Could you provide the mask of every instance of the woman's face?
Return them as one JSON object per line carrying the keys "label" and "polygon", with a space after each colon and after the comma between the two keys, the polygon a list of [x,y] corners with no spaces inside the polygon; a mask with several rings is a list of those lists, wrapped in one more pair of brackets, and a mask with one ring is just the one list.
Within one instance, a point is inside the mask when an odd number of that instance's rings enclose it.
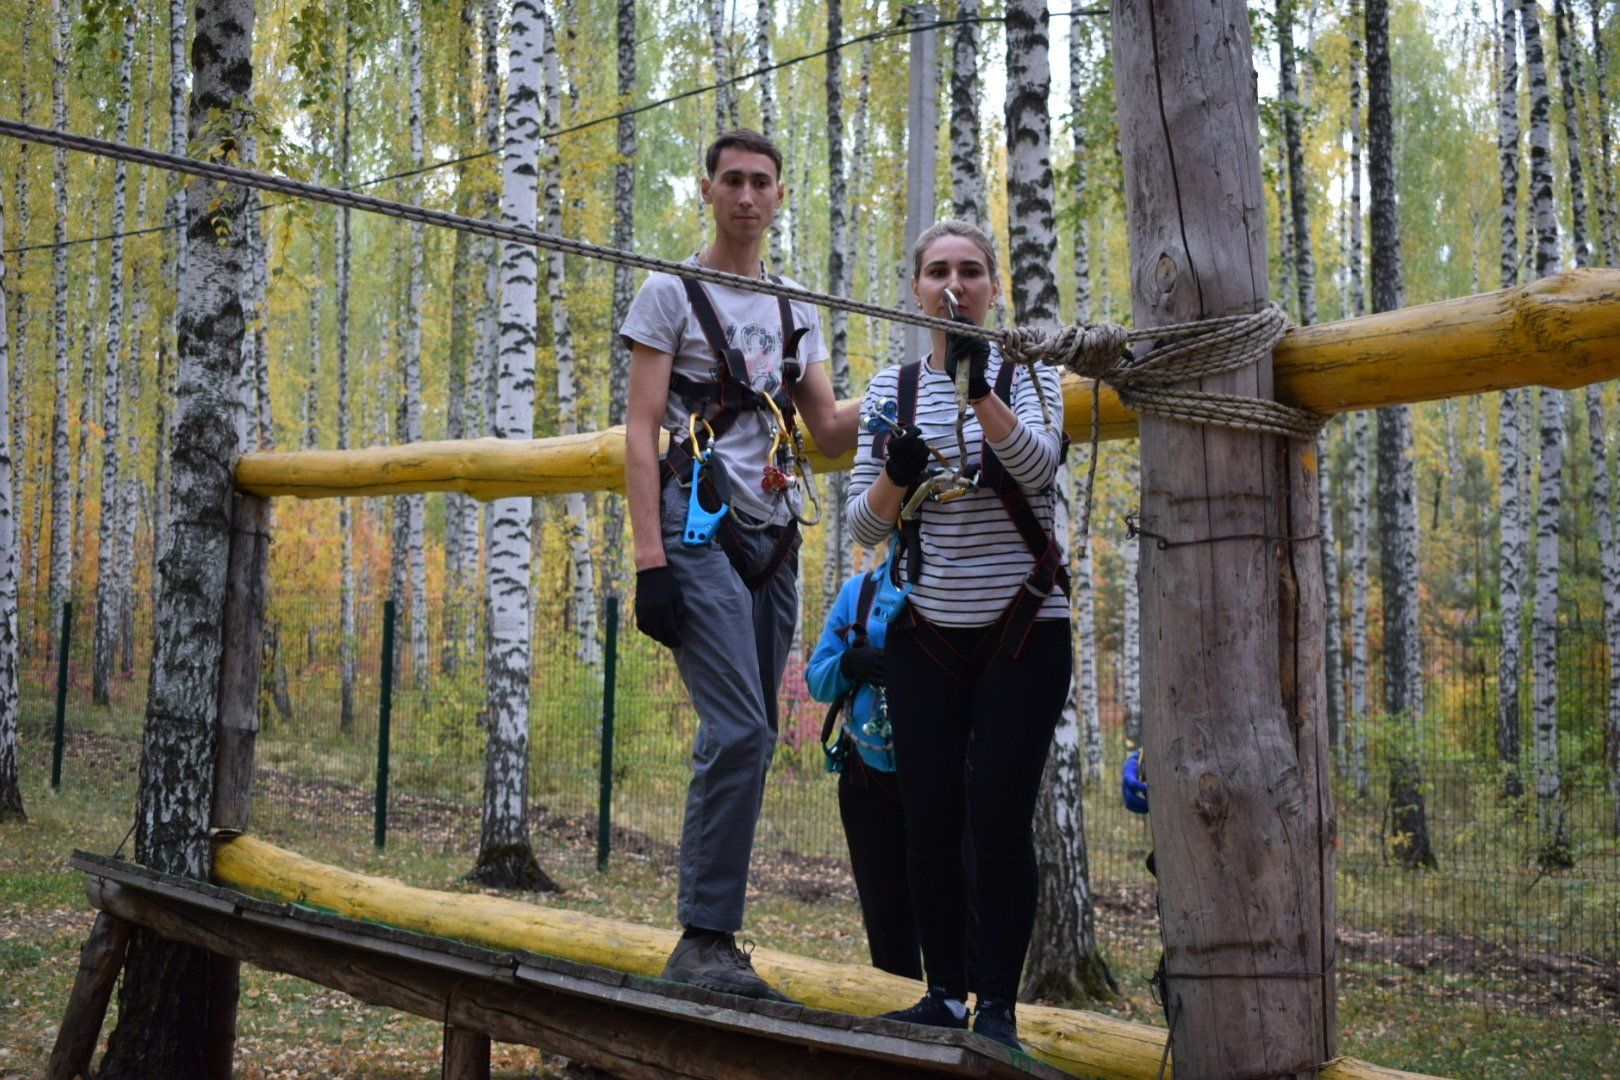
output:
{"label": "woman's face", "polygon": [[982,323],[999,291],[999,283],[991,273],[986,255],[974,241],[964,236],[944,235],[934,240],[924,252],[919,276],[912,281],[914,297],[921,311],[929,315],[949,318],[952,313],[945,303],[943,292],[948,288],[954,294],[957,306],[956,314],[966,315],[976,323]]}

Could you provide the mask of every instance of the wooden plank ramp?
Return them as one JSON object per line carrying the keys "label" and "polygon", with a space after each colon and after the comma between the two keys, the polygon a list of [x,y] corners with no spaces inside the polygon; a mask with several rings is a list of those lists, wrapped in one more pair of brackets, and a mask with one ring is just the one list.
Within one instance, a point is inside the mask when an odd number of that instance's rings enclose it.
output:
{"label": "wooden plank ramp", "polygon": [[981,1077],[987,1080],[1058,1080],[1067,1074],[970,1033],[915,1026],[807,1006],[747,1000],[526,950],[496,950],[332,913],[298,903],[269,901],[224,887],[158,873],[128,862],[79,851],[69,862],[90,877],[87,890],[91,903],[107,915],[227,957],[339,989],[361,1000],[440,1020],[446,1025],[445,1075],[487,1075],[487,1038],[540,1047],[621,1077],[663,1077],[881,1080],[933,1076]]}

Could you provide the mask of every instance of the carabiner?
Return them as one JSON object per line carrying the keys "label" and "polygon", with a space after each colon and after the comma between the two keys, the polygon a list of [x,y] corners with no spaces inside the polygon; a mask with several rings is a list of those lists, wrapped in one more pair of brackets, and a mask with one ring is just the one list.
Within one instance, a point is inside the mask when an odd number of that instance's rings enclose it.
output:
{"label": "carabiner", "polygon": [[697,433],[697,425],[701,423],[708,437],[708,443],[711,450],[716,439],[713,428],[706,419],[702,417],[701,413],[694,411],[689,416],[688,424],[689,438],[692,448],[692,454],[695,461],[701,462],[707,457],[708,451],[702,450]]}
{"label": "carabiner", "polygon": [[[729,478],[721,458],[711,456],[715,437],[712,427],[695,412],[689,419],[693,461],[686,521],[682,541],[685,547],[703,547],[713,540],[715,532],[731,509],[731,492]],[[712,510],[702,505],[701,493],[705,467],[710,471],[709,481],[719,506]],[[697,425],[700,421],[709,436],[709,450],[701,449],[697,436]]]}

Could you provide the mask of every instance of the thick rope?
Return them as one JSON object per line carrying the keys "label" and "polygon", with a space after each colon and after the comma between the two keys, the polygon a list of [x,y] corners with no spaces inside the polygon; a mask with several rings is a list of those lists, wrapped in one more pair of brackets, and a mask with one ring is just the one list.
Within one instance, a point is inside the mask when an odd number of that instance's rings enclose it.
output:
{"label": "thick rope", "polygon": [[[1257,313],[1133,330],[1109,323],[1066,327],[1052,334],[1032,329],[984,327],[832,295],[769,280],[627,251],[505,222],[494,222],[213,162],[0,118],[0,135],[281,194],[690,279],[800,301],[835,310],[999,342],[1005,355],[1016,364],[1055,363],[1094,380],[1114,387],[1127,407],[1143,414],[1195,424],[1212,424],[1305,439],[1314,438],[1325,417],[1265,399],[1166,388],[1170,384],[1235,370],[1265,357],[1286,328],[1286,317],[1275,304]],[[1139,358],[1130,352],[1129,344],[1152,339],[1161,346]]]}

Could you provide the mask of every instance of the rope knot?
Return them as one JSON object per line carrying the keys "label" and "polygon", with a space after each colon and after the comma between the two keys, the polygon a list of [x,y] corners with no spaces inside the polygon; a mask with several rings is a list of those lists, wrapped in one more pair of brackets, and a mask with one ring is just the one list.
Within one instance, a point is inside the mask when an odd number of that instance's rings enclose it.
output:
{"label": "rope knot", "polygon": [[1111,381],[1119,374],[1128,355],[1129,331],[1123,326],[1112,323],[1089,323],[1063,327],[1052,333],[1029,327],[1013,327],[1003,331],[1002,350],[1014,363],[1043,362],[1064,367],[1081,376],[1098,380]]}

